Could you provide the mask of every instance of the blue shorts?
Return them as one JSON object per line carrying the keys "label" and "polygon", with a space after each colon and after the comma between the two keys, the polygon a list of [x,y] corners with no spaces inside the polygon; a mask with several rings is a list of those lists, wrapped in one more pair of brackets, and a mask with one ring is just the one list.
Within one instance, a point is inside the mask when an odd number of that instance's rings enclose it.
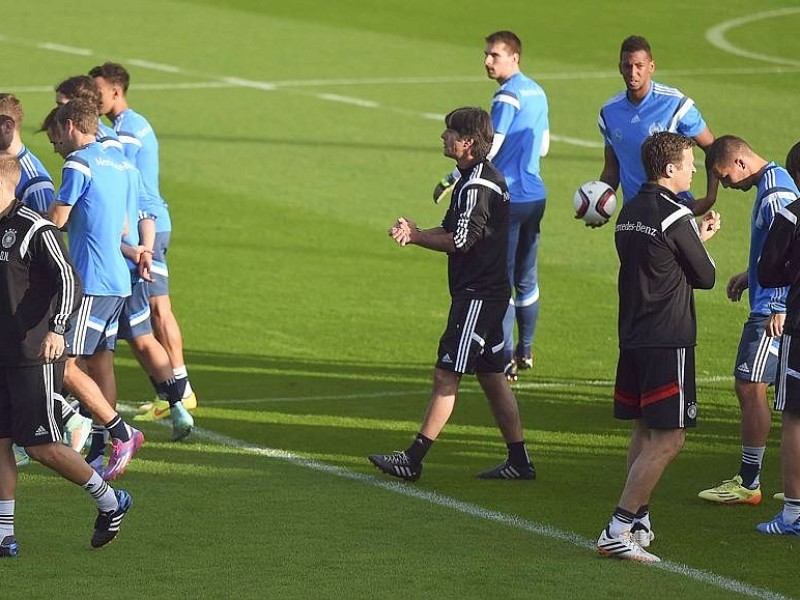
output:
{"label": "blue shorts", "polygon": [[153,257],[152,274],[154,281],[147,283],[148,295],[151,297],[156,296],[169,295],[169,276],[166,258],[171,232],[166,231],[156,233],[153,251]]}
{"label": "blue shorts", "polygon": [[119,316],[122,310],[125,298],[117,296],[97,296],[85,295],[78,310],[71,315],[69,328],[65,335],[66,352],[68,356],[90,356],[101,350],[114,350],[118,329]]}
{"label": "blue shorts", "polygon": [[132,295],[126,298],[120,316],[118,338],[130,341],[138,337],[152,333],[152,328],[150,318],[150,309],[147,286],[145,280],[139,279],[132,284]]}
{"label": "blue shorts", "polygon": [[771,384],[775,382],[780,344],[780,338],[771,338],[766,335],[765,329],[769,317],[761,315],[751,314],[744,325],[738,350],[733,376],[740,380],[751,382],[758,382]]}

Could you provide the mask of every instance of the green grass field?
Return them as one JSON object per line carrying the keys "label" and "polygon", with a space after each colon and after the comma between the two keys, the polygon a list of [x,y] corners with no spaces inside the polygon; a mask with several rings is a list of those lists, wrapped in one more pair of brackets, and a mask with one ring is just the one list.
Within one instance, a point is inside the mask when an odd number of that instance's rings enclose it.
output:
{"label": "green grass field", "polygon": [[[653,497],[654,551],[666,561],[660,569],[597,558],[592,545],[622,491],[628,428],[611,417],[611,381],[616,358],[616,260],[610,227],[589,231],[572,218],[572,192],[602,169],[602,148],[596,122],[600,105],[623,86],[615,68],[620,40],[631,33],[646,35],[654,47],[657,80],[678,87],[695,99],[714,134],[741,134],[763,155],[781,162],[799,135],[800,9],[791,2],[659,3],[499,0],[493,3],[408,0],[402,4],[373,1],[141,0],[123,8],[96,0],[72,4],[48,0],[4,1],[0,29],[0,89],[17,93],[26,107],[25,140],[60,181],[60,161],[37,128],[52,105],[54,84],[109,59],[125,63],[132,73],[131,105],[149,118],[161,139],[162,192],[170,204],[174,225],[170,258],[173,304],[182,325],[190,374],[200,400],[197,434],[177,446],[157,424],[145,428],[148,442],[118,484],[133,493],[135,504],[117,541],[101,552],[88,549],[94,509],[84,493],[36,465],[21,472],[16,525],[23,556],[0,564],[0,598],[61,596],[147,598],[391,598],[800,597],[799,540],[761,537],[753,527],[779,510],[778,417],[761,477],[765,500],[759,507],[717,507],[700,503],[696,492],[736,473],[739,451],[738,412],[730,375],[747,306],[726,301],[724,283],[746,266],[752,194],[721,190],[717,206],[724,228],[708,245],[719,269],[716,289],[697,293],[699,424]],[[500,28],[514,29],[525,42],[522,65],[548,92],[553,143],[542,168],[549,195],[540,252],[541,308],[536,342],[537,366],[516,388],[539,478],[534,482],[481,482],[473,474],[500,461],[506,450],[476,384],[466,380],[454,417],[429,455],[421,481],[410,486],[385,480],[365,460],[368,453],[404,448],[416,431],[427,401],[431,367],[448,306],[445,258],[416,248],[397,248],[385,230],[401,213],[431,227],[444,211],[429,201],[431,187],[453,164],[441,155],[442,114],[462,104],[487,106],[496,84],[483,76],[483,36]],[[121,401],[131,406],[152,396],[145,377],[122,346],[117,367]],[[694,191],[705,190],[701,168]]]}

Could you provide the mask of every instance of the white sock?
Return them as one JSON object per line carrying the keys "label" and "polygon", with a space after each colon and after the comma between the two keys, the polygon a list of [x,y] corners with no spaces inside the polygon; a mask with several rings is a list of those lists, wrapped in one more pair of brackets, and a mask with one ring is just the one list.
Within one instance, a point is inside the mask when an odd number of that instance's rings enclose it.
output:
{"label": "white sock", "polygon": [[91,477],[82,487],[94,498],[98,509],[102,512],[114,511],[119,507],[118,502],[113,489],[94,471]]}
{"label": "white sock", "polygon": [[173,374],[176,379],[186,378],[186,385],[184,393],[183,398],[189,397],[193,392],[191,385],[188,378],[188,372],[185,365],[181,365],[180,367],[173,369]]}
{"label": "white sock", "polygon": [[14,522],[15,500],[0,500],[0,541],[7,536],[14,536]]}
{"label": "white sock", "polygon": [[782,516],[784,524],[792,524],[800,520],[800,499],[796,499],[785,497]]}

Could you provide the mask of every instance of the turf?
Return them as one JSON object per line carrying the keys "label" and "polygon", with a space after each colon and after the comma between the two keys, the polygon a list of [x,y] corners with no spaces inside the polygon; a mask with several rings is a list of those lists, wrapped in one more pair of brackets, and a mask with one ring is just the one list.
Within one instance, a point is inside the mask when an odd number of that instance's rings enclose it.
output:
{"label": "turf", "polygon": [[[692,95],[715,134],[741,134],[763,155],[781,162],[800,129],[795,107],[800,87],[796,37],[800,13],[788,11],[726,30],[725,39],[739,49],[774,57],[773,62],[731,54],[709,43],[705,32],[728,19],[792,7],[790,2],[695,3],[557,2],[403,2],[297,0],[283,3],[250,0],[144,1],[115,13],[107,3],[89,0],[73,6],[49,0],[4,5],[0,81],[26,105],[25,140],[60,180],[60,161],[36,129],[53,102],[52,86],[105,60],[123,61],[132,71],[131,104],[151,120],[161,140],[162,188],[175,222],[170,257],[173,302],[184,333],[189,370],[200,399],[198,435],[176,446],[162,427],[146,426],[147,443],[120,482],[136,502],[117,541],[99,552],[88,549],[93,510],[85,495],[36,465],[21,472],[16,526],[23,556],[0,564],[0,596],[51,597],[79,589],[82,596],[298,598],[491,598],[677,595],[688,598],[800,596],[795,557],[800,541],[759,536],[753,526],[778,512],[771,493],[780,489],[776,419],[763,474],[764,503],[757,507],[715,507],[697,501],[696,492],[734,474],[739,459],[738,414],[730,374],[747,306],[726,301],[723,284],[746,265],[751,194],[722,190],[717,204],[724,228],[708,245],[718,267],[717,287],[697,294],[700,425],[662,481],[652,502],[657,553],[674,567],[669,571],[598,559],[590,546],[613,509],[622,486],[628,429],[611,418],[609,397],[616,356],[616,259],[609,227],[589,231],[572,218],[572,192],[603,167],[596,111],[622,84],[615,67],[620,40],[633,32],[650,38],[658,67],[656,78]],[[448,306],[444,257],[414,248],[396,248],[385,230],[402,213],[430,227],[443,213],[428,200],[434,183],[452,166],[440,153],[441,115],[459,105],[487,105],[496,85],[482,75],[483,36],[499,28],[513,28],[524,41],[523,69],[548,91],[554,141],[542,167],[549,198],[540,250],[541,310],[536,340],[537,368],[516,387],[539,479],[533,483],[480,482],[472,475],[500,460],[505,450],[476,384],[466,380],[453,420],[432,450],[418,485],[387,485],[365,459],[366,454],[404,447],[414,435],[427,401],[431,367]],[[131,406],[153,393],[124,346],[117,365],[121,401]],[[729,591],[714,574],[743,584]],[[694,191],[705,189],[701,168]],[[711,574],[701,582],[692,568]]]}

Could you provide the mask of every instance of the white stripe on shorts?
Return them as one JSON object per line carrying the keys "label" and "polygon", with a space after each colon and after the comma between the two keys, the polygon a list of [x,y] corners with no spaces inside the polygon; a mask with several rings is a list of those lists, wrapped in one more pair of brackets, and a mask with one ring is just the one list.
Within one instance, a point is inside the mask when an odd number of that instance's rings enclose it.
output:
{"label": "white stripe on shorts", "polygon": [[677,348],[677,360],[678,370],[677,377],[679,389],[679,428],[684,428],[685,426],[684,418],[685,412],[685,392],[684,388],[685,372],[685,348]]}
{"label": "white stripe on shorts", "polygon": [[54,414],[55,404],[54,375],[54,370],[53,363],[48,363],[43,366],[43,375],[46,403],[46,410],[51,442],[60,442],[60,430]]}
{"label": "white stripe on shorts", "polygon": [[778,412],[784,409],[786,401],[786,381],[788,373],[788,361],[791,344],[791,334],[784,333],[781,340],[781,348],[782,352],[780,360],[778,373],[774,407]]}
{"label": "white stripe on shorts", "polygon": [[473,339],[473,335],[477,321],[482,305],[482,300],[471,300],[467,312],[460,340],[455,363],[455,371],[459,373],[464,373],[467,366],[470,347]]}
{"label": "white stripe on shorts", "polygon": [[770,348],[772,344],[772,338],[766,335],[766,330],[764,330],[755,355],[750,381],[757,382],[761,381],[765,372],[770,352]]}

